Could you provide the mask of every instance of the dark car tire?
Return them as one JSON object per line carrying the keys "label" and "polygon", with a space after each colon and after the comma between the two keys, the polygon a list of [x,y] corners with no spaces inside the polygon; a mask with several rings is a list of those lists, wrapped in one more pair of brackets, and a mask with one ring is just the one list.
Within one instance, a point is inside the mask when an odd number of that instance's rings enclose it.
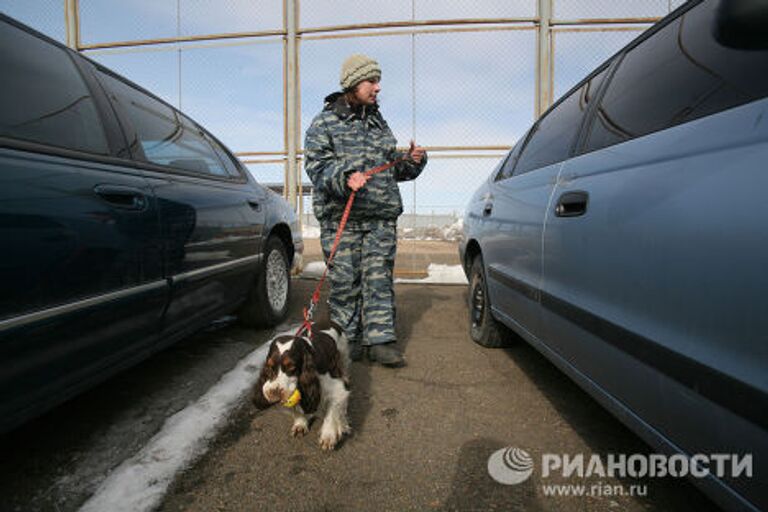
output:
{"label": "dark car tire", "polygon": [[290,267],[286,249],[282,241],[275,237],[270,237],[266,244],[262,268],[257,276],[247,299],[238,312],[240,322],[249,327],[268,327],[273,326],[285,319],[288,309],[291,283],[290,274]]}
{"label": "dark car tire", "polygon": [[468,303],[469,315],[470,337],[481,346],[489,348],[500,348],[510,346],[513,338],[507,328],[496,321],[492,316],[485,271],[482,256],[478,255],[473,260],[470,273]]}

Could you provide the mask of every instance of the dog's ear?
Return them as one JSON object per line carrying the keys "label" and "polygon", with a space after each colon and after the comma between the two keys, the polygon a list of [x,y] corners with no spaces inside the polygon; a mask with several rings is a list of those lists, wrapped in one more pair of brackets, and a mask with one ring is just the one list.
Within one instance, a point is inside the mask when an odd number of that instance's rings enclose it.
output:
{"label": "dog's ear", "polygon": [[261,409],[265,409],[272,405],[272,402],[269,402],[264,395],[263,388],[266,382],[275,378],[277,373],[276,369],[277,361],[277,357],[279,354],[276,343],[274,341],[270,348],[267,358],[256,383],[253,390],[252,401],[256,408]]}
{"label": "dog's ear", "polygon": [[346,371],[340,352],[337,350],[335,350],[330,357],[328,368],[329,373],[332,378],[337,378],[346,379]]}
{"label": "dog's ear", "polygon": [[303,350],[301,370],[298,381],[299,390],[301,394],[300,404],[304,412],[308,414],[314,413],[318,408],[320,403],[321,393],[320,384],[311,348],[307,342],[300,338],[295,341],[301,345]]}

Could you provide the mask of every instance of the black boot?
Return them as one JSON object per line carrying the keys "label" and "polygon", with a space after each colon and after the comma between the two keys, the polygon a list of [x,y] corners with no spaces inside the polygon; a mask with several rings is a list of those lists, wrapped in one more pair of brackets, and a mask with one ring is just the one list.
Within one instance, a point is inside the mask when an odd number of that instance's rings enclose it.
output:
{"label": "black boot", "polygon": [[366,350],[369,347],[365,347],[359,342],[349,342],[349,356],[351,361],[356,362],[360,361],[364,358]]}
{"label": "black boot", "polygon": [[393,341],[389,343],[372,345],[369,350],[368,356],[370,361],[375,362],[388,367],[401,367],[405,365],[405,359],[402,352]]}

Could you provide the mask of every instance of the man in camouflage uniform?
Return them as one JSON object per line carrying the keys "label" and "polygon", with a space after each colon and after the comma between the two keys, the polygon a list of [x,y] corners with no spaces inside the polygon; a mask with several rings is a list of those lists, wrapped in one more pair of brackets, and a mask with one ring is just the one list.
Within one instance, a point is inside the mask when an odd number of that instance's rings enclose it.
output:
{"label": "man in camouflage uniform", "polygon": [[[330,271],[331,292],[329,302],[331,319],[344,327],[352,346],[353,359],[360,358],[364,349],[370,359],[386,366],[402,366],[405,362],[402,352],[395,346],[393,273],[397,239],[396,222],[403,209],[397,182],[415,179],[424,168],[427,158],[425,151],[412,143],[410,150],[405,154],[397,152],[395,138],[379,111],[376,99],[380,88],[381,70],[377,62],[363,55],[356,54],[349,57],[342,66],[340,81],[342,91],[326,96],[324,108],[313,120],[306,133],[305,144],[305,168],[314,186],[313,208],[321,226],[321,243],[327,260],[350,192],[356,190],[356,197]],[[402,157],[407,159],[384,172],[366,178],[363,171]]]}

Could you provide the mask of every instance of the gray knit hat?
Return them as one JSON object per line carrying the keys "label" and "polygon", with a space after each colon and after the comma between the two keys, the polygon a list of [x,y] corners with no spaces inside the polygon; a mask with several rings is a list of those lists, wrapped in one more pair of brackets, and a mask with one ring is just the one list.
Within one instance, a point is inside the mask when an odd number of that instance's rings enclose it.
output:
{"label": "gray knit hat", "polygon": [[375,78],[380,80],[381,74],[381,69],[378,62],[362,54],[353,54],[346,59],[342,65],[340,76],[340,85],[344,91],[353,87],[363,80],[367,80]]}

